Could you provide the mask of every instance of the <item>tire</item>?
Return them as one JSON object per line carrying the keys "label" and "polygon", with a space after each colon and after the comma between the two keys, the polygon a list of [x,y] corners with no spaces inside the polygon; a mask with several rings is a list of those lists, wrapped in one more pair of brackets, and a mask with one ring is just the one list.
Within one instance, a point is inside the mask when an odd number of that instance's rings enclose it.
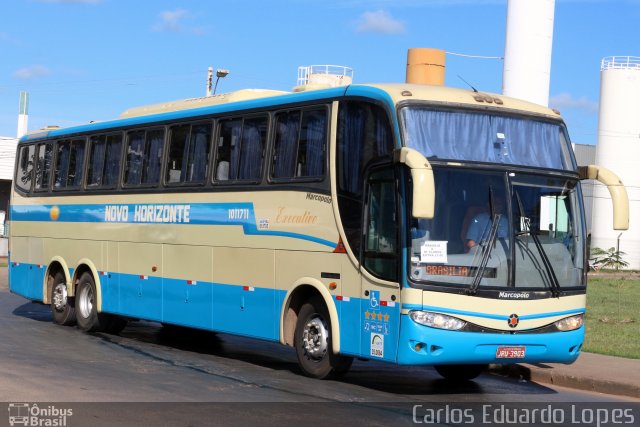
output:
{"label": "tire", "polygon": [[294,337],[294,345],[296,350],[299,366],[305,375],[313,378],[322,379],[344,375],[350,368],[353,358],[333,354],[332,347],[331,324],[326,306],[321,298],[315,297],[301,307],[298,316]]}
{"label": "tire", "polygon": [[86,332],[96,332],[107,331],[111,320],[111,316],[97,312],[97,293],[94,279],[89,272],[84,272],[80,278],[76,290],[75,302],[77,326],[82,330]]}
{"label": "tire", "polygon": [[488,366],[484,364],[471,364],[469,365],[436,365],[434,367],[439,374],[446,379],[451,381],[458,382],[469,381],[479,376]]}
{"label": "tire", "polygon": [[67,289],[65,275],[59,271],[53,276],[49,276],[48,280],[51,284],[51,292],[50,297],[53,322],[60,325],[67,326],[74,325],[76,322],[75,308],[73,299],[67,296]]}

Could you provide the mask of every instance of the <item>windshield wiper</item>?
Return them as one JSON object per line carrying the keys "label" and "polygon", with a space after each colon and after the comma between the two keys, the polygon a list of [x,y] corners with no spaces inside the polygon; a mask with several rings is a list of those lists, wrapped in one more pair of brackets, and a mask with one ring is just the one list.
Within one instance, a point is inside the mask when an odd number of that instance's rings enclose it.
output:
{"label": "windshield wiper", "polygon": [[483,247],[482,257],[471,285],[466,292],[469,295],[474,295],[477,293],[477,289],[483,277],[490,257],[491,249],[495,244],[501,214],[493,214],[491,228],[489,232],[489,236],[487,240],[481,244]]}
{"label": "windshield wiper", "polygon": [[525,230],[514,234],[519,237],[527,234],[531,236],[542,260],[549,283],[550,289],[553,297],[558,298],[560,295],[560,285],[552,265],[541,243],[537,232],[531,231],[530,226],[530,220],[526,217],[521,199],[519,193],[516,191],[515,193],[521,218],[525,218]]}
{"label": "windshield wiper", "polygon": [[552,296],[556,298],[560,296],[560,286],[554,270],[546,253],[543,248],[538,236],[537,233],[530,233],[531,236],[540,254],[546,271],[549,279],[551,288]]}

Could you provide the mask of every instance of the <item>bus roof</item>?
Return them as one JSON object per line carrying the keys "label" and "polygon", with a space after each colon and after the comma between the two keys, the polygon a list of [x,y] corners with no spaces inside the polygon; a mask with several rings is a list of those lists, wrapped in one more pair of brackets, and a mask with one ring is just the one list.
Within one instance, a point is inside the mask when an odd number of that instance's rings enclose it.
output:
{"label": "bus roof", "polygon": [[186,119],[215,114],[230,113],[259,108],[274,107],[295,103],[329,99],[346,96],[356,96],[376,99],[394,106],[406,101],[416,101],[461,107],[495,109],[547,117],[551,119],[560,120],[559,112],[543,106],[497,94],[478,92],[466,89],[414,84],[382,84],[354,85],[324,89],[295,92],[255,89],[247,89],[234,92],[206,97],[181,100],[132,108],[123,112],[118,119],[65,128],[49,127],[32,132],[24,136],[20,141],[30,141],[52,137],[63,137],[86,133],[107,131],[118,128],[145,125],[150,125],[156,122]]}
{"label": "bus roof", "polygon": [[181,110],[186,110],[201,107],[225,104],[242,101],[276,96],[288,94],[290,92],[272,90],[254,89],[246,89],[238,91],[205,97],[180,100],[131,108],[123,112],[119,118],[126,118],[135,117]]}
{"label": "bus roof", "polygon": [[[507,97],[500,94],[473,91],[473,90],[440,86],[416,84],[373,84],[369,86],[381,89],[388,93],[391,97],[395,105],[403,101],[413,100],[455,105],[460,106],[467,106],[475,108],[482,107],[494,107],[507,110],[515,111],[519,111],[525,114],[530,114],[546,116],[556,120],[560,119],[560,113],[557,111],[544,106],[519,99]],[[406,94],[407,90],[410,94]]]}

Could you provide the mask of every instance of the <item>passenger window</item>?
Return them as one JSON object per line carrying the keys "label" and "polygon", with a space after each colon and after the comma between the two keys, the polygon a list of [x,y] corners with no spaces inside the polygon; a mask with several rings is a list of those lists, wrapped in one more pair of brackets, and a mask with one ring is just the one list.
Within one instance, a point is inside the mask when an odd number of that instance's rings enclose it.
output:
{"label": "passenger window", "polygon": [[82,179],[82,175],[84,162],[85,144],[85,140],[64,140],[58,142],[57,147],[56,165],[54,173],[54,189],[64,189],[81,187]]}
{"label": "passenger window", "polygon": [[272,177],[277,178],[320,177],[324,175],[327,119],[326,109],[319,110],[283,112],[276,115],[275,136]]}
{"label": "passenger window", "polygon": [[154,130],[129,132],[128,136],[127,155],[124,181],[126,186],[147,185],[153,185],[159,182],[164,141],[164,129],[156,129]]}
{"label": "passenger window", "polygon": [[259,180],[262,175],[262,162],[268,126],[268,117],[256,117],[255,118],[226,120],[221,122],[218,140],[218,149],[216,161],[216,173],[215,177],[217,181],[234,180]]}
{"label": "passenger window", "polygon": [[122,134],[116,134],[114,135],[103,135],[91,137],[91,141],[89,157],[89,162],[87,184],[90,187],[113,187],[117,185],[120,167],[120,161],[122,150]]}
{"label": "passenger window", "polygon": [[50,181],[52,166],[53,149],[52,144],[42,144],[38,146],[37,154],[35,190],[48,190]]}
{"label": "passenger window", "polygon": [[302,119],[300,137],[298,147],[296,177],[320,177],[324,175],[325,159],[325,148],[327,136],[327,113],[325,109],[314,111],[304,111]]}
{"label": "passenger window", "polygon": [[30,191],[31,188],[34,165],[35,144],[21,147],[19,153],[16,177],[16,181],[15,182],[16,186],[24,191]]}
{"label": "passenger window", "polygon": [[235,151],[239,151],[240,140],[242,129],[242,120],[235,119],[222,121],[220,125],[220,130],[218,138],[218,148],[216,162],[216,181],[224,181],[237,178],[237,168],[234,168],[234,175],[230,175],[230,163],[233,152],[234,158],[238,157]]}
{"label": "passenger window", "polygon": [[172,127],[166,176],[166,183],[203,183],[207,175],[207,170],[209,158],[211,133],[212,129],[210,124],[201,124],[197,125],[181,125]]}
{"label": "passenger window", "polygon": [[275,115],[275,139],[272,176],[274,178],[290,178],[294,176],[296,167],[295,163],[300,123],[300,111],[279,113]]}

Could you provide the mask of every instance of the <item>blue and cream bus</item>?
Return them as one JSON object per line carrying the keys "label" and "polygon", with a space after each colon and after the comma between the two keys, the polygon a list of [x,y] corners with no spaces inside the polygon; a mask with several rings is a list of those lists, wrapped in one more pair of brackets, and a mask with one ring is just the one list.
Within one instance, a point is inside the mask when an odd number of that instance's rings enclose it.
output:
{"label": "blue and cream bus", "polygon": [[294,93],[249,90],[127,110],[119,119],[62,129],[50,128],[29,134],[19,141],[10,215],[10,290],[15,293],[51,306],[54,322],[88,331],[119,332],[129,319],[141,319],[274,341],[294,347],[303,373],[319,379],[347,372],[354,357],[411,365],[432,365],[447,379],[475,378],[489,362],[574,362],[583,344],[587,262],[586,239],[580,180],[596,178],[608,185],[613,195],[616,227],[623,229],[628,221],[624,188],[612,172],[593,166],[577,168],[563,120],[556,111],[522,101],[461,89],[416,84],[350,85],[333,87],[299,87]]}

